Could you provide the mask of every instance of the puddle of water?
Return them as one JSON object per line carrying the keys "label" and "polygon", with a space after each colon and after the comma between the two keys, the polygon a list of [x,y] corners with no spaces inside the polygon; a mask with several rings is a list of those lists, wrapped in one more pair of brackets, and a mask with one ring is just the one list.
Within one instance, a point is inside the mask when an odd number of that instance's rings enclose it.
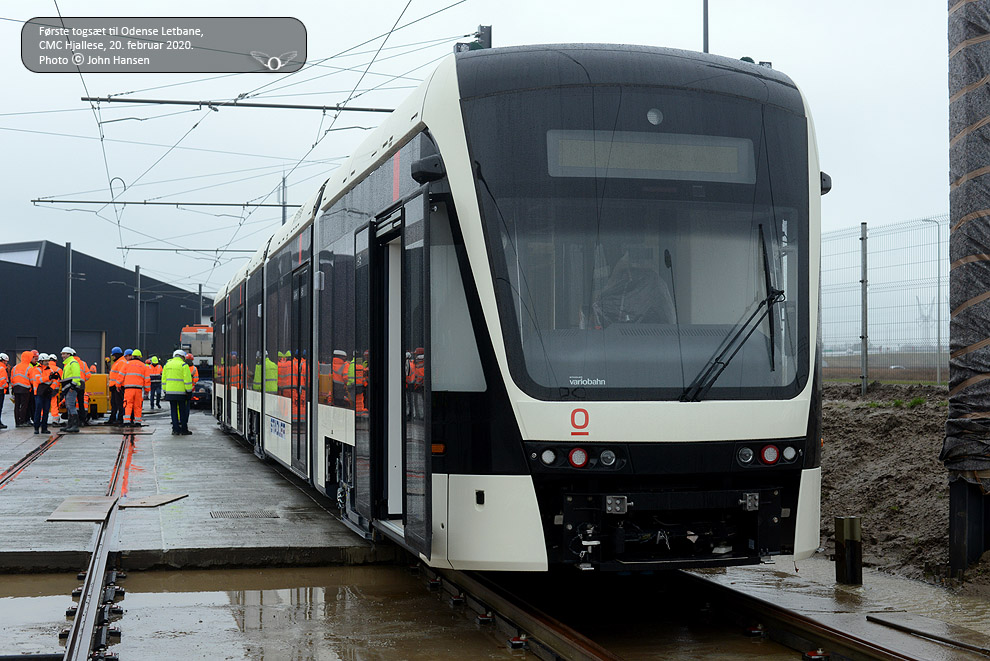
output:
{"label": "puddle of water", "polygon": [[128,595],[122,603],[126,613],[117,625],[123,630],[122,642],[111,649],[123,658],[154,658],[166,650],[171,658],[248,659],[292,659],[300,661],[423,659],[482,659],[521,658],[506,648],[504,638],[478,626],[460,611],[448,608],[440,597],[427,591],[422,579],[396,567],[338,567],[328,568],[133,573],[127,580]]}
{"label": "puddle of water", "polygon": [[72,590],[81,583],[74,574],[38,574],[34,575],[0,575],[0,654],[60,653],[62,649],[58,639],[59,632],[70,625],[64,616],[65,610],[73,603],[70,596]]}

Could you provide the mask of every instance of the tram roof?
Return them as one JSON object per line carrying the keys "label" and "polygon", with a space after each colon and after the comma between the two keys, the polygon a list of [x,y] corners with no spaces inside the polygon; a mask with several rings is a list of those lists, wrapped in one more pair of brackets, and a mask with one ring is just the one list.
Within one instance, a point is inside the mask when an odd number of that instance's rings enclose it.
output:
{"label": "tram roof", "polygon": [[477,50],[456,54],[457,74],[461,97],[465,99],[513,91],[564,86],[611,85],[618,84],[667,87],[733,95],[779,106],[804,116],[805,110],[799,90],[787,75],[770,68],[722,56],[661,47],[608,44],[551,44]]}

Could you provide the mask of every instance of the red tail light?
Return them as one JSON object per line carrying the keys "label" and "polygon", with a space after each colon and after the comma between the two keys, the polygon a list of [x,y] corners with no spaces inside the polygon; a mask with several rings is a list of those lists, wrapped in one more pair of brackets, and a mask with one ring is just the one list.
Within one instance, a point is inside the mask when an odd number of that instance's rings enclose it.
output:
{"label": "red tail light", "polygon": [[581,448],[575,448],[570,451],[568,457],[569,463],[576,468],[582,468],[587,465],[589,457],[587,451]]}
{"label": "red tail light", "polygon": [[778,448],[774,445],[767,445],[761,449],[761,459],[764,464],[773,465],[779,460],[780,454]]}

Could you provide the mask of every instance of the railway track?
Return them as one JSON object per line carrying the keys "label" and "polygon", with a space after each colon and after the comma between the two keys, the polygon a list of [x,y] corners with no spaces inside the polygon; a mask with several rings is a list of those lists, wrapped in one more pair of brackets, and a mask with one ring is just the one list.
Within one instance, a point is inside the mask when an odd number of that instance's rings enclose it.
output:
{"label": "railway track", "polygon": [[[662,599],[682,594],[682,611],[691,612],[699,604],[710,604],[711,616],[752,655],[746,636],[766,638],[781,646],[779,651],[764,647],[767,657],[833,661],[848,659],[894,661],[941,659],[990,659],[990,648],[967,642],[964,635],[942,635],[926,632],[924,627],[899,627],[873,615],[845,613],[830,621],[820,613],[802,613],[710,581],[690,572],[673,572],[663,581],[668,593]],[[643,659],[643,649],[657,649],[655,658],[679,658],[675,643],[672,648],[669,632],[658,626],[653,643],[641,637],[629,647],[600,643],[592,639],[601,634],[601,629],[586,635],[587,624],[572,621],[573,609],[531,603],[532,593],[518,589],[530,580],[503,582],[498,575],[451,571],[423,568],[431,589],[442,591],[452,605],[464,605],[467,614],[494,627],[509,648],[524,649],[541,659],[586,661],[622,659],[625,651]],[[615,631],[625,622],[630,629],[663,621],[664,615],[652,610],[642,596],[653,588],[626,594],[624,602],[621,593],[596,594],[596,588],[588,584],[582,603],[591,611],[619,611],[606,626],[614,629],[607,638],[613,642],[624,637]],[[885,623],[885,628],[854,626],[843,626],[857,616],[861,622]],[[726,654],[724,643],[712,642],[712,659]],[[578,601],[579,597],[562,589],[560,600]],[[545,595],[556,591],[544,582],[536,589]],[[687,658],[698,658],[697,646],[685,652]],[[645,581],[658,579],[644,576]]]}
{"label": "railway track", "polygon": [[57,443],[58,439],[63,435],[59,432],[55,432],[23,457],[6,469],[0,475],[0,489],[4,488],[8,482],[12,480]]}
{"label": "railway track", "polygon": [[125,431],[118,452],[105,495],[116,498],[103,521],[98,524],[91,558],[85,573],[80,575],[85,582],[74,594],[78,594],[78,606],[68,610],[66,615],[72,618],[72,625],[65,634],[66,646],[64,661],[84,661],[90,659],[103,659],[107,661],[118,658],[108,651],[109,646],[119,638],[119,631],[111,626],[112,620],[123,612],[114,603],[125,594],[123,589],[117,586],[117,581],[126,576],[120,570],[119,554],[112,551],[112,542],[116,534],[119,509],[116,500],[121,496],[126,480],[125,468],[129,452],[133,450],[134,435]]}

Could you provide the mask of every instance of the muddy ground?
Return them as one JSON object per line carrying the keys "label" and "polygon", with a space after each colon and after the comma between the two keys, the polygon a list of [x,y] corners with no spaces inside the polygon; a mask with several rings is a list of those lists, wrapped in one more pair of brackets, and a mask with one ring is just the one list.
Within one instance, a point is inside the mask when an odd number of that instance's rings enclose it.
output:
{"label": "muddy ground", "polygon": [[[824,389],[823,426],[822,545],[829,554],[834,548],[834,516],[855,515],[862,516],[864,565],[904,577],[933,581],[947,568],[949,506],[947,472],[938,458],[944,438],[948,394],[946,387],[872,383],[864,397],[858,384],[827,384]],[[990,595],[990,559],[988,554],[965,575],[965,587]]]}

